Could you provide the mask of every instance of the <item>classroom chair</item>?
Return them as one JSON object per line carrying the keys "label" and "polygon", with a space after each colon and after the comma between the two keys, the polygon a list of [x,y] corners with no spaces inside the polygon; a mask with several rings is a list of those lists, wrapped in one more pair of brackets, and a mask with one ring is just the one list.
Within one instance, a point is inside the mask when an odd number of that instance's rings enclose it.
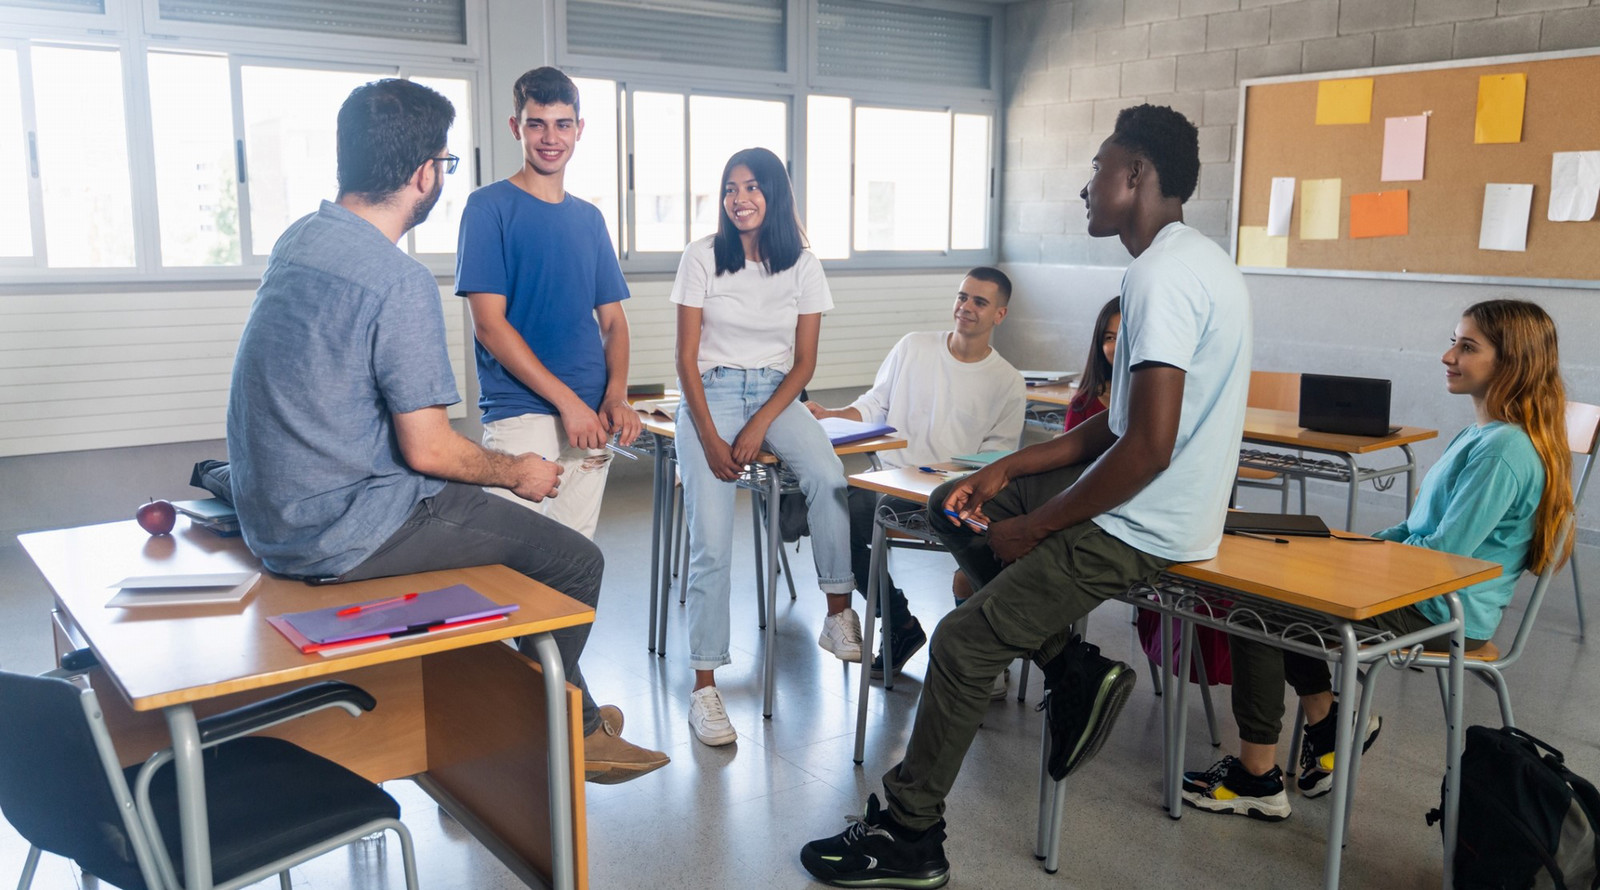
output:
{"label": "classroom chair", "polygon": [[[1292,372],[1251,371],[1246,405],[1251,408],[1297,412],[1299,407],[1300,374]],[[1289,506],[1289,490],[1292,479],[1289,475],[1251,467],[1238,467],[1235,488],[1256,488],[1278,490],[1281,496],[1280,512],[1287,513]],[[1306,479],[1299,477],[1300,513],[1305,513],[1307,508]]]}
{"label": "classroom chair", "polygon": [[[105,883],[128,890],[177,890],[186,884],[171,749],[158,751],[142,764],[121,768],[95,692],[80,672],[94,666],[92,655],[84,649],[76,670],[63,669],[36,676],[0,671],[0,811],[30,844],[18,890],[29,888],[42,850],[66,857]],[[281,888],[290,889],[289,868],[378,831],[391,830],[399,835],[407,889],[417,890],[411,835],[399,820],[400,806],[378,786],[339,765],[283,740],[248,734],[324,708],[340,708],[355,716],[376,706],[372,695],[343,682],[322,682],[199,721],[201,747],[205,752],[205,796],[213,876],[218,890],[244,887],[277,873]]]}
{"label": "classroom chair", "polygon": [[[1583,456],[1583,465],[1577,477],[1574,490],[1574,514],[1579,509],[1600,443],[1600,406],[1580,402],[1568,401],[1566,405],[1566,422],[1569,448],[1575,456]],[[1577,555],[1575,551],[1570,561],[1577,611],[1579,639],[1583,639],[1585,634],[1585,616],[1580,581]]]}

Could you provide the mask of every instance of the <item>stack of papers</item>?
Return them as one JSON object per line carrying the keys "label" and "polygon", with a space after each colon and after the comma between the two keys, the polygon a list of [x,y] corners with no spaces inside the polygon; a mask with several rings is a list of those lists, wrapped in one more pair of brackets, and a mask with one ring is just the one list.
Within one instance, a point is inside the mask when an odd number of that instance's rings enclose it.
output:
{"label": "stack of papers", "polygon": [[173,501],[174,508],[190,518],[192,525],[199,526],[222,536],[234,536],[240,533],[239,520],[233,506],[217,498]]}
{"label": "stack of papers", "polygon": [[1037,386],[1065,382],[1077,376],[1077,372],[1042,370],[1023,370],[1019,372],[1028,386]]}
{"label": "stack of papers", "polygon": [[443,631],[503,619],[519,606],[497,604],[466,585],[459,584],[442,589],[271,617],[266,619],[301,651],[307,653],[329,649],[380,643],[406,636]]}
{"label": "stack of papers", "polygon": [[894,427],[882,424],[848,420],[844,418],[827,418],[819,421],[834,447],[891,434],[897,431]]}
{"label": "stack of papers", "polygon": [[645,413],[658,415],[667,419],[673,419],[677,412],[681,400],[676,397],[669,398],[636,400],[632,404],[635,409]]}
{"label": "stack of papers", "polygon": [[186,574],[135,576],[124,579],[110,586],[119,589],[119,593],[107,602],[106,608],[119,608],[145,606],[227,604],[237,603],[249,593],[260,578],[260,572],[243,571],[228,573]]}

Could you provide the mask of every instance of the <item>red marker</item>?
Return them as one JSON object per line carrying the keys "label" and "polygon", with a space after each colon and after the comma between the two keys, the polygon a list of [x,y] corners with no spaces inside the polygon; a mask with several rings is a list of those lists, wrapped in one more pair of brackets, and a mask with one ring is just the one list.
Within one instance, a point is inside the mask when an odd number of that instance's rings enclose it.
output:
{"label": "red marker", "polygon": [[354,616],[365,612],[415,599],[419,593],[413,592],[404,595],[370,603],[350,606],[336,611],[336,617],[343,618]]}

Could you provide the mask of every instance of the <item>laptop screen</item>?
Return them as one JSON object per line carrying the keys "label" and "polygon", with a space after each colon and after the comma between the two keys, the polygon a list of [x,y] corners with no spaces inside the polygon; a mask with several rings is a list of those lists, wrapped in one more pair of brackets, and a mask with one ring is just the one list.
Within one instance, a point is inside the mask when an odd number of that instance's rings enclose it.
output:
{"label": "laptop screen", "polygon": [[1299,425],[1308,429],[1337,434],[1365,436],[1384,436],[1391,432],[1389,421],[1391,382],[1386,379],[1310,374],[1301,374]]}

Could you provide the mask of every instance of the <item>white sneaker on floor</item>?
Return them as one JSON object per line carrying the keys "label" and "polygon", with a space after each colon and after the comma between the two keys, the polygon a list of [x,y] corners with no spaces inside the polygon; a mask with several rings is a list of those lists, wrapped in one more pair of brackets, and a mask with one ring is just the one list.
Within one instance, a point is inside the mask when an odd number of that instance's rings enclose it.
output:
{"label": "white sneaker on floor", "polygon": [[833,654],[841,660],[857,662],[861,660],[862,637],[859,617],[853,609],[847,609],[840,612],[826,616],[818,641],[821,648]]}
{"label": "white sneaker on floor", "polygon": [[1008,684],[1011,674],[1009,666],[1001,674],[997,675],[991,690],[990,697],[991,701],[997,701],[1002,700],[1007,696],[1008,690]]}
{"label": "white sneaker on floor", "polygon": [[699,741],[710,746],[725,746],[737,740],[737,734],[728,718],[718,689],[714,686],[708,686],[691,692],[691,706],[688,721]]}

